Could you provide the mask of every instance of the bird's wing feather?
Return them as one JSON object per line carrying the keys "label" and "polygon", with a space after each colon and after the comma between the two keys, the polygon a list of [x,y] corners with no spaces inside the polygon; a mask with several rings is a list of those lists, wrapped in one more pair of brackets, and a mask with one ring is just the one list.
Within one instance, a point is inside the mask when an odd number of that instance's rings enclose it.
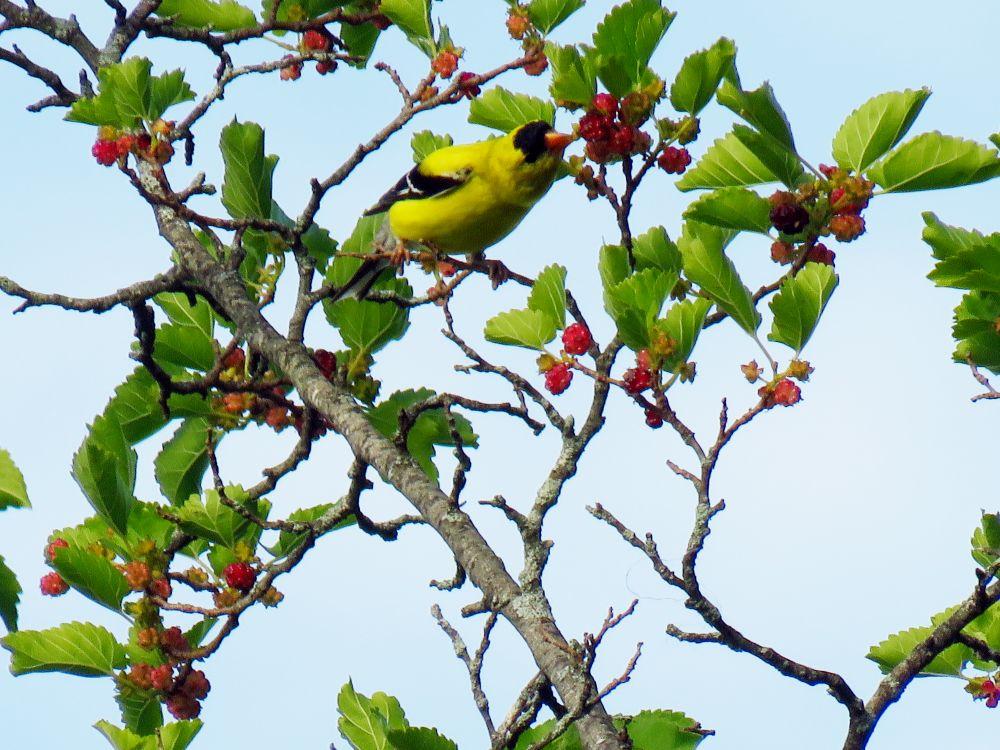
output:
{"label": "bird's wing feather", "polygon": [[445,147],[429,155],[406,174],[369,209],[364,214],[369,215],[383,212],[399,201],[435,197],[450,191],[466,183],[472,175],[475,163],[480,160],[485,150],[484,143]]}

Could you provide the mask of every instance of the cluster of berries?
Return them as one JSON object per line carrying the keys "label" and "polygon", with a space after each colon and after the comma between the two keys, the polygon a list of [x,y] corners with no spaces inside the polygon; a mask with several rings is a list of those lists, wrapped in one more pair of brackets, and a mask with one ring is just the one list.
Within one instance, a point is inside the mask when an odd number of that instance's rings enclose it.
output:
{"label": "cluster of berries", "polygon": [[196,718],[201,712],[200,702],[206,698],[212,686],[203,672],[182,664],[183,657],[190,649],[190,644],[178,626],[163,629],[161,625],[152,625],[137,632],[136,643],[143,650],[158,652],[163,664],[133,663],[124,678],[138,689],[160,692],[168,710],[178,721]]}
{"label": "cluster of berries", "polygon": [[650,106],[649,98],[642,93],[630,94],[620,101],[609,93],[599,93],[593,99],[590,106],[576,126],[577,131],[586,143],[585,152],[588,158],[597,163],[605,163],[613,160],[649,150],[653,139],[637,127],[648,118]]}
{"label": "cluster of berries", "polygon": [[[333,40],[330,34],[324,29],[320,30],[308,30],[300,36],[299,45],[300,55],[286,55],[282,58],[283,64],[280,69],[279,76],[281,80],[297,80],[301,77],[303,66],[302,56],[308,56],[314,53],[324,53],[332,51]],[[337,60],[327,59],[316,61],[316,71],[321,75],[325,75],[337,69]]]}
{"label": "cluster of berries", "polygon": [[[638,352],[635,366],[626,370],[622,377],[623,387],[627,394],[631,396],[637,396],[653,387],[657,377],[656,372],[658,368],[654,366],[653,359],[650,354],[649,350],[643,349]],[[644,412],[646,425],[652,429],[659,429],[663,424],[663,416],[658,407],[647,407]]]}
{"label": "cluster of berries", "polygon": [[520,42],[525,54],[525,62],[523,69],[529,76],[540,76],[548,67],[548,60],[544,50],[544,39],[531,20],[526,7],[519,4],[515,4],[510,7],[506,21],[506,28],[511,38]]}
{"label": "cluster of berries", "polygon": [[825,179],[804,184],[796,192],[778,191],[770,196],[770,219],[772,224],[783,236],[771,245],[771,259],[783,265],[792,263],[803,257],[808,261],[834,265],[835,253],[818,241],[819,237],[832,236],[840,242],[851,242],[865,232],[865,220],[860,214],[868,206],[874,186],[872,182],[834,166],[820,165],[820,170]]}
{"label": "cluster of berries", "polygon": [[[792,380],[807,381],[814,369],[806,360],[792,360],[787,369],[772,381],[764,383],[758,390],[758,394],[764,402],[764,408],[770,409],[777,405],[788,407],[801,401],[801,388]],[[756,359],[739,367],[749,383],[754,383],[763,380],[763,369],[756,363]]]}
{"label": "cluster of berries", "polygon": [[974,700],[984,700],[987,707],[992,709],[1000,705],[1000,680],[995,678],[975,678],[971,679],[966,687],[966,691],[972,694]]}
{"label": "cluster of berries", "polygon": [[[431,63],[431,70],[442,79],[450,79],[457,70],[463,49],[450,47],[440,50]],[[475,98],[480,95],[481,89],[478,83],[478,75],[464,70],[458,76],[457,82],[462,95],[469,99]],[[428,99],[438,94],[437,88],[428,86],[421,92],[421,99]]]}
{"label": "cluster of berries", "polygon": [[560,359],[546,353],[538,358],[539,371],[545,375],[545,388],[554,395],[558,395],[564,392],[572,382],[573,376],[572,368],[573,357],[587,353],[593,344],[593,338],[587,326],[582,323],[573,323],[565,328],[562,335],[564,356]]}
{"label": "cluster of berries", "polygon": [[157,164],[164,164],[173,156],[174,150],[169,140],[174,126],[174,122],[157,119],[150,127],[150,132],[125,132],[109,126],[103,126],[98,129],[98,136],[91,150],[92,155],[98,163],[104,166],[111,166],[125,159],[130,154],[134,154],[138,157]]}

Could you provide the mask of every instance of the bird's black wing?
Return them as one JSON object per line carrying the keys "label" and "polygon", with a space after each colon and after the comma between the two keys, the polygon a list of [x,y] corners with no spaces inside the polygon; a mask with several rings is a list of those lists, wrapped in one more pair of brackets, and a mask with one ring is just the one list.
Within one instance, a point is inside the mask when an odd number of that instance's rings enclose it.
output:
{"label": "bird's black wing", "polygon": [[442,194],[463,184],[468,178],[468,171],[450,175],[442,175],[428,176],[420,172],[418,164],[406,174],[369,209],[363,215],[368,216],[386,211],[395,203],[402,200],[426,198]]}

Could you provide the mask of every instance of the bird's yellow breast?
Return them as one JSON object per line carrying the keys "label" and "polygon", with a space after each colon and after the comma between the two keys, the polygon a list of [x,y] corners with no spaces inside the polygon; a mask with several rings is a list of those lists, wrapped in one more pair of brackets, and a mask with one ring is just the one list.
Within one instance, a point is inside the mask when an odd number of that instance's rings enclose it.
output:
{"label": "bird's yellow breast", "polygon": [[389,209],[390,228],[398,239],[409,242],[427,243],[442,252],[476,254],[507,236],[520,222],[551,185],[560,160],[547,154],[533,164],[525,163],[522,153],[510,146],[510,136],[478,144],[447,148],[430,155],[419,168],[427,174],[453,174],[468,172],[468,178],[462,185],[446,193],[428,198],[399,201]]}

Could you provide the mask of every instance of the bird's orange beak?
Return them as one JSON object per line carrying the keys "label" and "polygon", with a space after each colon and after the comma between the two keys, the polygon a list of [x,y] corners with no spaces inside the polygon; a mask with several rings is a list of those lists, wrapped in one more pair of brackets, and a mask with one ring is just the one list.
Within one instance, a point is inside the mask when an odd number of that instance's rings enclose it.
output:
{"label": "bird's orange beak", "polygon": [[553,131],[545,134],[544,138],[546,147],[550,152],[559,153],[563,151],[575,138],[571,135]]}

